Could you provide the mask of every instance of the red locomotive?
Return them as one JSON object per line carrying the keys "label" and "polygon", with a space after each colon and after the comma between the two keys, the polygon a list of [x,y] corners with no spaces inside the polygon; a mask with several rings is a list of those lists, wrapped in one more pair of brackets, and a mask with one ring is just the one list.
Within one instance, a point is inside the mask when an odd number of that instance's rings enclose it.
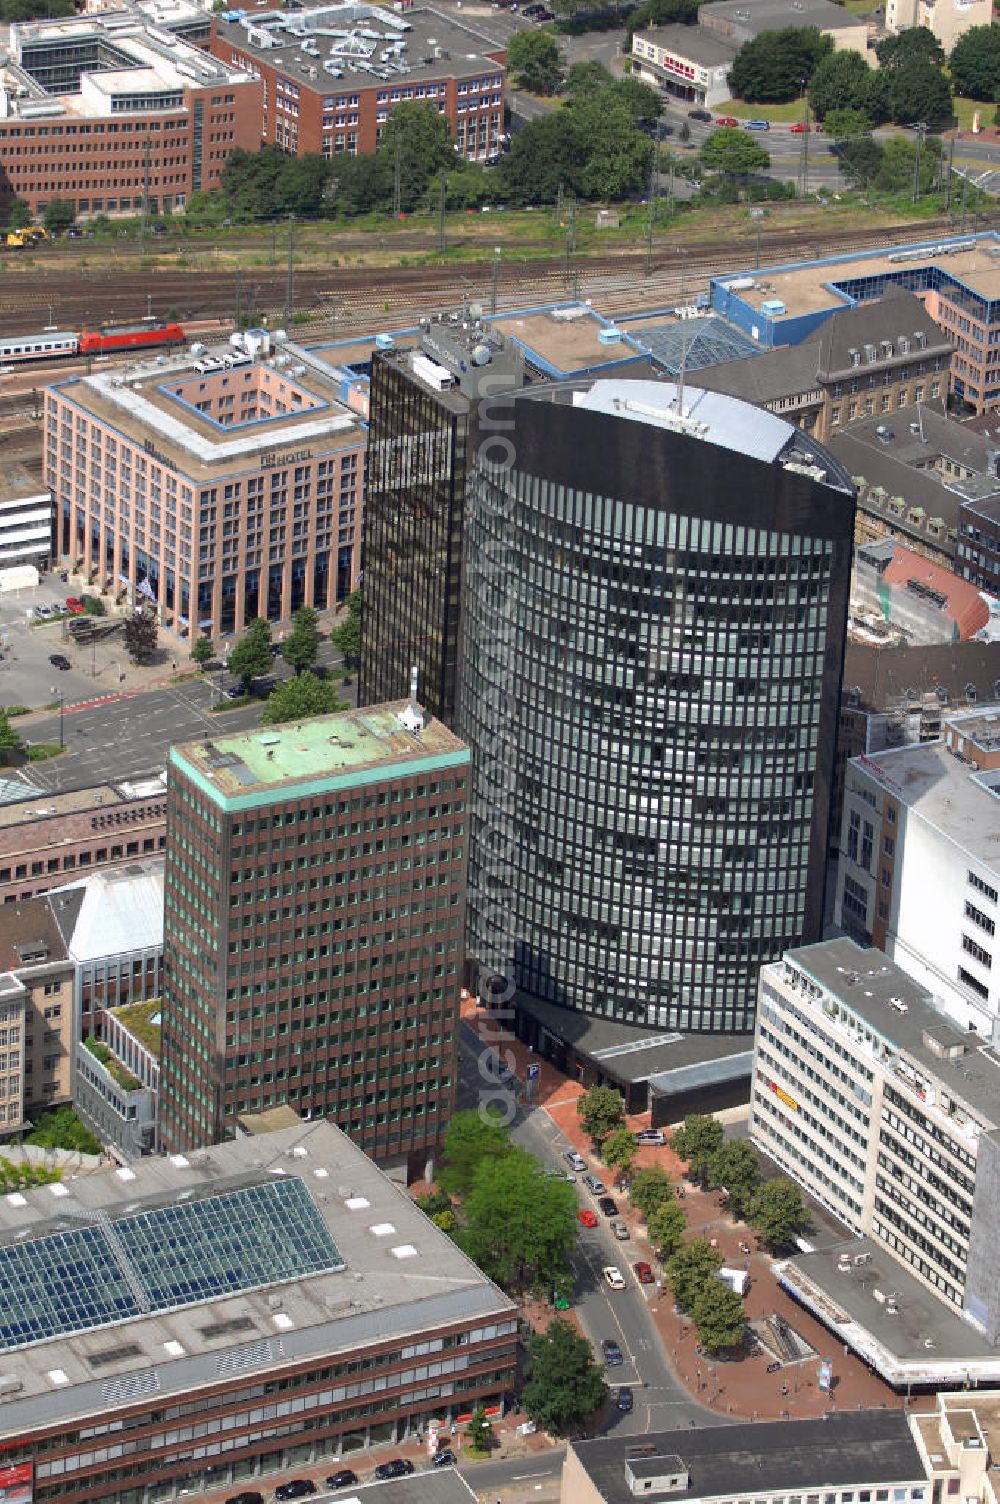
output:
{"label": "red locomotive", "polygon": [[150,323],[110,327],[95,331],[81,331],[78,337],[78,349],[81,354],[99,354],[141,348],[180,344],[185,343],[185,335],[181,326],[174,321],[160,324]]}

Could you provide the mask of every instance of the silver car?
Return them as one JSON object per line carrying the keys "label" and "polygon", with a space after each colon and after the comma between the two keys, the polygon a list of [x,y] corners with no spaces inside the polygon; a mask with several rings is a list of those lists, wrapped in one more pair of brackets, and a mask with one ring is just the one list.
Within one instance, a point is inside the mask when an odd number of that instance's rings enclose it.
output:
{"label": "silver car", "polygon": [[608,1225],[615,1238],[620,1241],[625,1241],[630,1239],[630,1233],[628,1227],[622,1220],[611,1220]]}

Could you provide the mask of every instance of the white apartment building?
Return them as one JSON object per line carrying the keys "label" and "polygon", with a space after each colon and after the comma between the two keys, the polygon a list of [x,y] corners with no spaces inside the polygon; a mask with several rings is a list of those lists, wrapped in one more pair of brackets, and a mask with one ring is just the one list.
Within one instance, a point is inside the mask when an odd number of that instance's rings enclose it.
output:
{"label": "white apartment building", "polygon": [[886,27],[890,32],[897,33],[913,26],[924,26],[931,30],[947,55],[951,52],[959,36],[973,27],[991,24],[994,0],[886,0]]}
{"label": "white apartment building", "polygon": [[49,564],[53,554],[54,528],[54,506],[51,492],[21,464],[16,461],[5,466],[0,485],[0,569],[28,563],[43,568]]}
{"label": "white apartment building", "polygon": [[989,1039],[1000,1032],[1000,954],[996,933],[1000,920],[1000,711],[994,707],[956,714],[942,722],[942,739],[920,745],[908,745],[849,760],[846,768],[834,921],[855,939],[878,947],[935,995],[938,1004],[962,1031],[972,1027]]}
{"label": "white apartment building", "polygon": [[865,950],[845,937],[789,951],[761,971],[749,1124],[752,1141],[855,1234],[906,1267],[913,1276],[991,1344],[1000,1340],[1000,1281],[996,1277],[996,1251],[1000,1235],[1000,1057],[974,1033],[956,1030],[933,1005],[930,994],[877,950]]}

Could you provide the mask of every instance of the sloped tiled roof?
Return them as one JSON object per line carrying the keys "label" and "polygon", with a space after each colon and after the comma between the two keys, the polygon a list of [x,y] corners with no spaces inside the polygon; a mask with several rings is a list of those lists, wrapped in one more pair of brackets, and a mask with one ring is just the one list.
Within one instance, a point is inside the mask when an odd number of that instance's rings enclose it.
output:
{"label": "sloped tiled roof", "polygon": [[989,618],[989,611],[985,601],[974,585],[924,557],[901,546],[897,546],[883,576],[888,585],[905,588],[912,583],[926,587],[946,599],[944,609],[957,626],[961,640],[967,640],[985,625]]}

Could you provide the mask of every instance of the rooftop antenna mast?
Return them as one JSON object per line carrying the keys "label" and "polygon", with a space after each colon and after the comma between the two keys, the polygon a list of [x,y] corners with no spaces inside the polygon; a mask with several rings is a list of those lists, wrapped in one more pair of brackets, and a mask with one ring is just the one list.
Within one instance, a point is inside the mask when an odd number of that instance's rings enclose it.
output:
{"label": "rooftop antenna mast", "polygon": [[399,718],[404,727],[415,734],[424,728],[424,716],[417,699],[419,680],[419,667],[415,665],[411,668],[409,701],[400,714]]}

